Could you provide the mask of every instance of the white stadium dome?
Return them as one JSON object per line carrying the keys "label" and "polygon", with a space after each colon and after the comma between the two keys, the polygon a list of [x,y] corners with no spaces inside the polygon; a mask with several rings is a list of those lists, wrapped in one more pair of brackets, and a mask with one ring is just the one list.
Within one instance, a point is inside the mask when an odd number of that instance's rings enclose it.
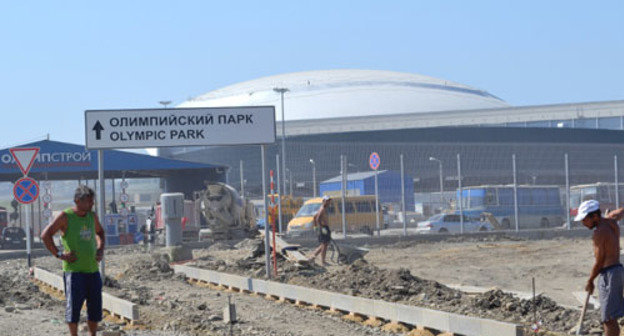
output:
{"label": "white stadium dome", "polygon": [[184,102],[176,107],[182,108],[274,105],[278,107],[276,118],[282,120],[279,112],[280,94],[273,88],[286,88],[290,91],[284,94],[285,120],[302,120],[428,112],[481,109],[509,107],[503,100],[484,91],[453,82],[421,75],[387,71],[365,70],[328,70],[285,74],[261,78],[232,85],[212,91]]}

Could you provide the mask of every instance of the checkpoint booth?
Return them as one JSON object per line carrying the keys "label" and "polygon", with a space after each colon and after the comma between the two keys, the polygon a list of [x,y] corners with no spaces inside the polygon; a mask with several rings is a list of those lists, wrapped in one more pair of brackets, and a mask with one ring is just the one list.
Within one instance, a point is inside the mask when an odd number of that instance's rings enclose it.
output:
{"label": "checkpoint booth", "polygon": [[[9,182],[18,190],[28,191],[41,188],[38,196],[30,205],[31,231],[36,238],[43,229],[53,218],[53,213],[63,209],[59,205],[51,186],[51,181],[76,181],[76,185],[92,180],[96,190],[100,186],[94,182],[98,179],[98,157],[97,150],[87,150],[85,146],[49,140],[42,140],[0,150],[0,182]],[[183,192],[188,199],[192,199],[192,190],[179,190],[184,187],[191,186],[201,190],[205,181],[225,182],[227,167],[223,166],[185,161],[115,150],[103,150],[105,185],[109,186],[117,179],[160,178],[164,180],[164,192]],[[141,238],[140,229],[144,223],[139,223],[140,217],[136,213],[104,214],[97,208],[97,200],[94,209],[98,214],[105,231],[108,245],[131,244]],[[10,151],[21,148],[37,148],[38,151],[27,174],[23,173]],[[23,215],[9,220],[9,225],[26,226],[22,221]],[[66,199],[63,208],[71,206]],[[184,177],[184,184],[179,183],[180,177]],[[111,202],[110,198],[105,200],[105,204]],[[13,195],[4,195],[9,199]],[[105,191],[110,196],[110,190]]]}

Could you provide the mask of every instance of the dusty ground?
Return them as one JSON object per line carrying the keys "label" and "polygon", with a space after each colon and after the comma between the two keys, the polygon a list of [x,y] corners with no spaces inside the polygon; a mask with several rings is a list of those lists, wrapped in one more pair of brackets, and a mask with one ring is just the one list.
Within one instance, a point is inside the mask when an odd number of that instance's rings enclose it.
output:
{"label": "dusty ground", "polygon": [[390,269],[407,268],[414,275],[444,283],[488,287],[497,287],[502,289],[531,292],[531,278],[535,277],[537,293],[541,292],[561,305],[576,306],[581,304],[570,294],[575,291],[582,291],[593,263],[592,241],[589,237],[585,239],[567,239],[524,241],[491,241],[446,242],[423,244],[398,243],[392,246],[373,246],[366,258],[373,265]]}
{"label": "dusty ground", "polygon": [[[587,264],[591,263],[591,252],[588,246],[585,251],[574,248],[590,242],[581,240],[530,241],[520,241],[497,238],[493,240],[480,241],[452,238],[445,242],[426,244],[402,243],[387,247],[368,246],[372,250],[363,261],[358,261],[349,266],[333,265],[328,267],[296,268],[286,265],[280,269],[279,281],[343,293],[481,317],[512,322],[529,327],[533,322],[533,302],[521,300],[495,289],[483,294],[471,295],[449,288],[443,284],[458,283],[515,290],[530,290],[532,273],[539,273],[538,284],[549,279],[550,288],[562,290],[563,286],[585,282],[585,273],[575,271],[578,265],[570,266],[582,256],[587,258]],[[241,252],[240,245],[232,246],[224,242],[199,253],[194,265],[205,268],[257,277],[264,275],[263,256],[257,253]],[[579,311],[561,306],[544,294],[536,299],[537,320],[542,322],[542,329],[560,332],[569,331],[578,321]],[[597,332],[599,324],[596,312],[590,312],[587,323],[592,331]],[[563,258],[561,249],[575,251],[574,260]],[[575,301],[568,292],[568,303],[575,305]],[[464,275],[470,282],[462,281]],[[571,275],[576,275],[580,280],[575,280]],[[579,290],[578,285],[569,290]]]}
{"label": "dusty ground", "polygon": [[[128,335],[297,335],[393,335],[382,331],[345,321],[339,317],[331,316],[324,312],[295,307],[291,304],[267,301],[266,299],[237,293],[228,293],[190,285],[180,276],[174,274],[162,255],[145,253],[142,248],[130,248],[125,250],[108,251],[106,269],[111,278],[107,279],[108,286],[105,291],[139,304],[142,323],[147,330],[123,330]],[[44,322],[43,318],[37,323],[38,327],[46,327],[53,323],[55,328],[49,335],[63,335],[65,328],[62,324],[62,305],[60,301],[49,300],[51,305],[57,309],[52,311],[35,311],[57,319]],[[222,321],[222,312],[228,299],[228,295],[235,304],[239,321],[231,327]],[[56,259],[48,257],[36,259],[37,266],[60,273],[60,264]],[[0,314],[0,331],[12,323],[10,315],[4,320]],[[19,335],[38,334],[35,332],[29,333],[30,329],[23,329]],[[112,324],[106,329],[115,329],[119,327]],[[13,260],[13,264],[23,260]]]}
{"label": "dusty ground", "polygon": [[[545,294],[537,300],[538,320],[544,322],[542,328],[565,333],[577,322],[579,312],[559,305],[577,306],[578,302],[572,297],[571,292],[581,290],[592,262],[591,240],[587,239],[562,239],[538,241],[524,241],[500,239],[481,241],[452,238],[448,241],[436,243],[400,243],[390,246],[368,246],[371,250],[364,260],[346,266],[342,265],[299,267],[280,261],[280,281],[377,299],[514,322],[529,326],[533,321],[533,304],[496,290],[481,295],[470,295],[447,287],[442,284],[460,284],[530,292],[532,276],[536,277],[537,291]],[[345,321],[322,312],[304,309],[243,294],[222,292],[189,285],[180,276],[174,275],[163,255],[147,253],[141,246],[107,251],[107,291],[139,304],[143,322],[149,330],[123,330],[128,335],[390,335],[380,330]],[[0,262],[0,329],[3,335],[65,335],[62,302],[50,298],[26,280],[25,259]],[[257,277],[264,276],[263,247],[258,239],[239,242],[219,242],[206,249],[194,250],[195,266]],[[236,305],[240,322],[230,328],[220,320],[228,294]],[[60,272],[60,262],[50,257],[34,259],[37,265],[56,272]],[[591,331],[598,333],[597,314],[593,311],[588,318]],[[109,320],[103,327],[107,330],[122,329],[123,325]]]}

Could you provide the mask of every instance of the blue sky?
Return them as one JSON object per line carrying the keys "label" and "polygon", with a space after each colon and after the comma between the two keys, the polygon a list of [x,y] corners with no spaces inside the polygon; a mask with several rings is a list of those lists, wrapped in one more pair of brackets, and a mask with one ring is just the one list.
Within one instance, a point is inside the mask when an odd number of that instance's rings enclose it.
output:
{"label": "blue sky", "polygon": [[624,99],[624,2],[620,1],[312,1],[127,1],[88,2],[58,1],[22,2],[13,1],[0,3],[0,75],[0,110],[2,114],[0,145],[9,146],[50,135],[53,140],[84,144],[84,109],[160,107],[157,101],[170,100],[179,103],[189,98],[233,83],[276,74],[299,71],[343,68],[388,70],[415,73],[451,80],[486,90],[514,105],[527,105]]}

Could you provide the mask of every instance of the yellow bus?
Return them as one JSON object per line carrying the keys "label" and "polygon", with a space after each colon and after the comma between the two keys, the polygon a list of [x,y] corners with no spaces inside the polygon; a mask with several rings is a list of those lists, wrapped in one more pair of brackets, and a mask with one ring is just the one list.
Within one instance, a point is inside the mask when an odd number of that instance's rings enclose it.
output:
{"label": "yellow bus", "polygon": [[[348,232],[359,232],[372,234],[376,228],[375,211],[375,197],[371,195],[365,196],[347,196],[345,199],[345,211],[346,227]],[[322,198],[318,197],[306,201],[288,224],[287,232],[294,235],[307,234],[313,233],[313,217],[319,209],[322,203]],[[331,204],[328,210],[328,220],[331,231],[337,231],[342,232],[342,203],[340,197],[333,197]],[[383,227],[383,215],[381,209],[379,212],[379,223]]]}

